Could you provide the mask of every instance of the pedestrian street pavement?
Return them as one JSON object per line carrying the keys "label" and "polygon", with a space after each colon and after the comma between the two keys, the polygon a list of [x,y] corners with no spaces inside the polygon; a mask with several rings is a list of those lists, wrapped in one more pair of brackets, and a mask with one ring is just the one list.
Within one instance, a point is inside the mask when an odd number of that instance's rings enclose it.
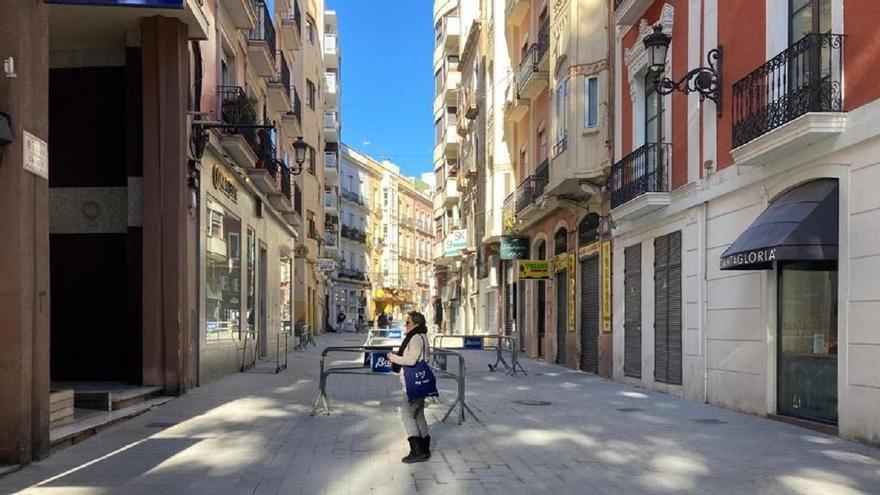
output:
{"label": "pedestrian street pavement", "polygon": [[361,345],[362,335],[346,334],[318,336],[319,349],[291,352],[289,369],[274,375],[275,361],[203,386],[146,413],[112,427],[0,479],[0,493],[51,494],[194,494],[492,494],[829,494],[880,493],[880,449],[779,422],[635,388],[535,360],[521,359],[528,376],[489,372],[495,357],[492,351],[465,351],[467,402],[479,420],[439,422],[455,395],[455,381],[441,380],[442,403],[428,407],[433,457],[426,463],[407,465],[399,463],[407,448],[396,405],[403,393],[397,376],[370,374],[365,376],[335,375],[328,377],[328,391],[333,409],[332,415],[310,416],[317,391],[320,348],[330,345]]}

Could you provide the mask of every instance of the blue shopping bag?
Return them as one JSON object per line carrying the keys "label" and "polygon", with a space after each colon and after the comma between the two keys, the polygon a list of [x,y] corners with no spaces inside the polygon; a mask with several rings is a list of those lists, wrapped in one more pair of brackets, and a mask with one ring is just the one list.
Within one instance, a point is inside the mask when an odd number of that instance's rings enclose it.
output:
{"label": "blue shopping bag", "polygon": [[414,366],[409,367],[407,366],[403,367],[407,397],[409,401],[421,399],[428,397],[436,397],[439,395],[436,384],[436,379],[427,362],[423,360],[419,360]]}

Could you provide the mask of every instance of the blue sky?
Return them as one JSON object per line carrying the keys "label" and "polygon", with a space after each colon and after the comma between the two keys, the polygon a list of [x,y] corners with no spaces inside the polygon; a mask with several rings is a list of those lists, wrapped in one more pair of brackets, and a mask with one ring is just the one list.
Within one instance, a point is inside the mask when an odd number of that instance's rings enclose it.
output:
{"label": "blue sky", "polygon": [[336,10],[339,24],[342,61],[341,99],[342,141],[377,159],[387,158],[400,166],[404,175],[418,175],[432,170],[433,134],[432,114],[433,92],[432,59],[433,51],[432,0],[327,0],[327,9]]}

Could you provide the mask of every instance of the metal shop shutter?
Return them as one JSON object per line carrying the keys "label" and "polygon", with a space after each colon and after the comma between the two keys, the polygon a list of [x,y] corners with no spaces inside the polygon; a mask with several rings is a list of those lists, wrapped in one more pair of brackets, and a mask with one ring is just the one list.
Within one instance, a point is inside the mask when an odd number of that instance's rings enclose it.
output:
{"label": "metal shop shutter", "polygon": [[593,256],[580,262],[581,274],[581,309],[580,313],[581,319],[581,370],[598,375],[598,364],[599,313],[600,309],[599,296],[599,256]]}
{"label": "metal shop shutter", "polygon": [[526,333],[525,310],[525,286],[523,282],[517,282],[517,286],[516,290],[517,296],[517,308],[516,329],[518,333],[519,345],[519,351],[525,351],[526,347]]}
{"label": "metal shop shutter", "polygon": [[556,314],[557,346],[557,353],[556,364],[565,364],[566,360],[565,357],[565,344],[568,321],[568,316],[567,301],[568,297],[567,274],[567,270],[556,274]]}
{"label": "metal shop shutter", "polygon": [[514,295],[515,290],[513,282],[505,284],[504,299],[505,316],[504,325],[504,335],[512,335],[514,318],[515,318]]}
{"label": "metal shop shutter", "polygon": [[641,309],[641,247],[639,243],[624,249],[624,305],[624,374],[630,377],[641,378],[641,322],[642,318]]}
{"label": "metal shop shutter", "polygon": [[682,381],[682,345],[681,316],[682,312],[681,291],[681,232],[677,231],[655,239],[654,279],[655,283],[655,339],[654,343],[655,353],[655,378],[658,382],[681,385]]}

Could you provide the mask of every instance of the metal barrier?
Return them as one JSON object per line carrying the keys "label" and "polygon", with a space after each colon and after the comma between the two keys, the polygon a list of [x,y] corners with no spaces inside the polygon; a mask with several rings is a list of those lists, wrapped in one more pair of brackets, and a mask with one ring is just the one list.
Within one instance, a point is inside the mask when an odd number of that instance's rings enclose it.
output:
{"label": "metal barrier", "polygon": [[317,344],[316,344],[312,330],[311,325],[307,324],[303,324],[298,330],[294,329],[294,336],[299,337],[299,341],[295,344],[294,350],[304,350],[308,344],[310,344],[317,349]]}
{"label": "metal barrier", "polygon": [[[289,331],[282,331],[277,334],[276,345],[276,368],[275,372],[276,374],[283,370],[287,369],[288,365],[289,341]],[[284,342],[284,360],[282,366],[281,359],[281,351],[280,353],[282,338]]]}
{"label": "metal barrier", "polygon": [[[498,334],[478,334],[474,335],[456,334],[447,335],[441,334],[434,336],[432,344],[435,349],[443,348],[443,340],[449,338],[481,338],[481,340],[492,339],[496,339],[497,343],[493,346],[497,353],[496,363],[488,365],[491,372],[499,370],[499,365],[503,365],[506,370],[508,375],[517,375],[517,369],[527,376],[527,372],[518,360],[518,346],[515,338]],[[510,351],[512,363],[508,364],[503,355],[504,350]],[[505,349],[503,343],[507,344],[509,348]],[[482,349],[486,349],[486,345],[482,345]]]}
{"label": "metal barrier", "polygon": [[[311,416],[317,415],[320,411],[330,415],[331,408],[326,388],[328,375],[335,374],[368,375],[380,376],[385,374],[373,373],[370,368],[365,368],[361,362],[358,366],[340,366],[328,368],[326,364],[326,358],[329,353],[356,353],[362,355],[366,352],[389,352],[393,351],[393,346],[341,346],[337,347],[328,347],[324,349],[321,356],[320,369],[319,394],[314,403]],[[452,373],[446,370],[432,367],[437,379],[451,379],[457,381],[457,397],[441,420],[444,423],[456,408],[458,408],[458,425],[462,424],[465,420],[465,412],[469,413],[475,420],[479,422],[477,417],[465,402],[465,362],[463,357],[459,352],[443,349],[431,349],[432,356],[438,353],[447,356],[454,356],[458,358],[458,374]]]}

